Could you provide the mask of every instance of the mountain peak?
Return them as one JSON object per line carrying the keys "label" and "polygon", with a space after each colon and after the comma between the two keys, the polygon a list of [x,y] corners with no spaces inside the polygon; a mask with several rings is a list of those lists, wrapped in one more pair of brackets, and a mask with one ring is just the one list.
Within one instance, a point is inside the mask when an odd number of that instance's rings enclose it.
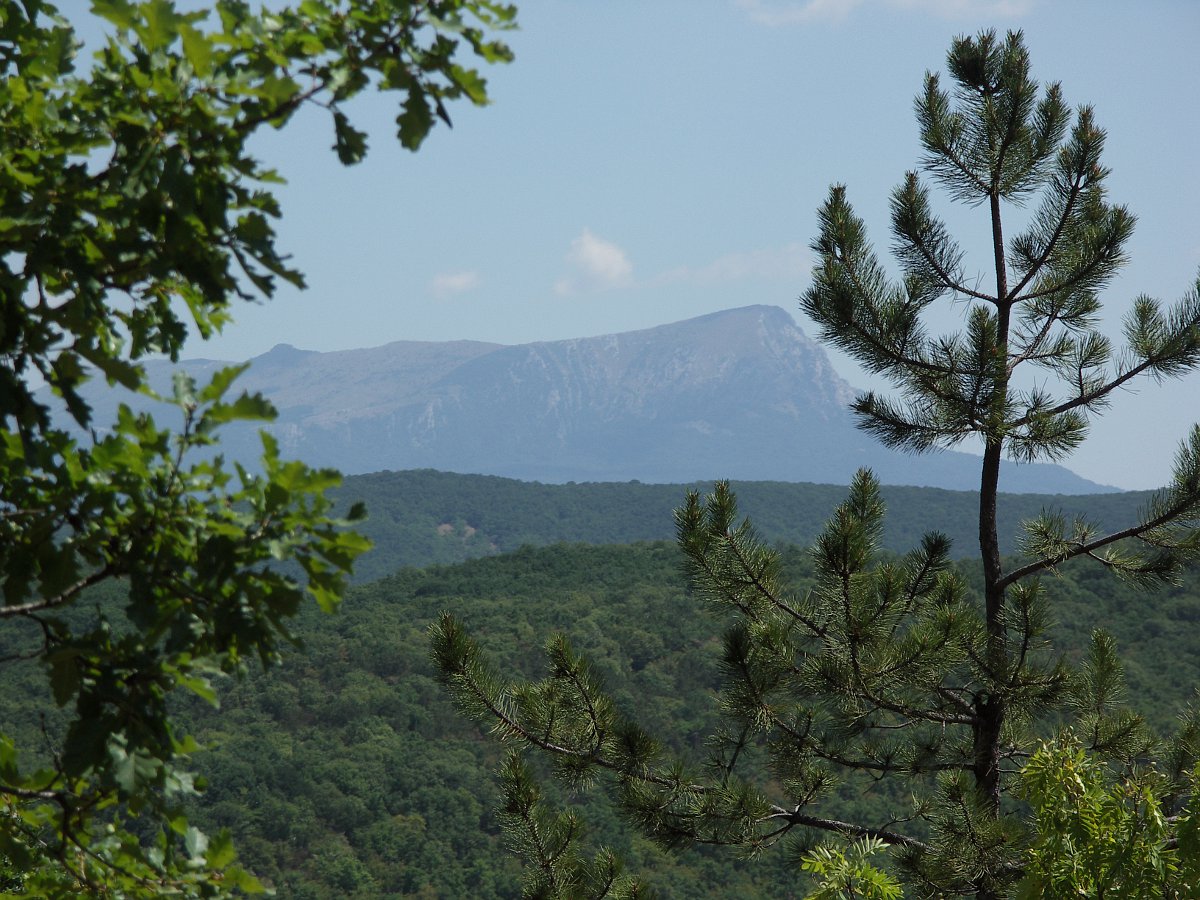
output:
{"label": "mountain peak", "polygon": [[[639,330],[584,338],[505,346],[449,343],[395,344],[369,350],[311,356],[280,347],[267,356],[296,359],[293,387],[273,376],[271,393],[281,411],[280,438],[285,449],[315,464],[333,465],[349,472],[425,468],[541,480],[683,482],[716,478],[847,483],[859,467],[870,466],[884,482],[972,489],[978,480],[979,458],[952,452],[912,458],[883,447],[856,428],[848,408],[855,391],[834,370],[823,348],[805,335],[787,310],[759,303]],[[1006,466],[1005,490],[1088,492],[1097,488],[1058,466]]]}
{"label": "mountain peak", "polygon": [[[280,412],[269,428],[287,455],[353,473],[424,468],[544,481],[630,481],[675,483],[722,479],[848,484],[857,468],[869,466],[884,483],[975,489],[981,460],[962,452],[907,456],[885,448],[856,427],[848,407],[855,391],[835,372],[822,346],[807,337],[784,308],[753,304],[641,330],[586,338],[505,346],[478,342],[398,342],[368,349],[318,353],[281,343],[257,358],[239,382],[240,388],[265,394]],[[1005,466],[1004,490],[1043,493],[1087,493],[1100,487],[1054,465]],[[226,428],[221,447],[228,457],[252,464],[262,451],[256,424]],[[109,392],[94,399],[99,413],[107,399]],[[169,384],[168,362],[161,373]]]}
{"label": "mountain peak", "polygon": [[265,353],[253,358],[252,363],[258,365],[284,366],[296,364],[307,358],[319,355],[318,351],[303,350],[286,343],[279,343]]}
{"label": "mountain peak", "polygon": [[[803,332],[788,312],[779,306],[757,304],[732,309],[722,310],[675,322],[644,329],[645,333],[684,332],[694,334],[712,332],[733,339],[741,337],[757,337],[771,333],[797,333],[803,337]],[[642,332],[625,332],[625,336],[644,333]]]}
{"label": "mountain peak", "polygon": [[761,304],[753,304],[745,306],[718,311],[683,321],[692,323],[705,324],[737,323],[748,326],[759,325],[769,325],[779,327],[797,327],[793,318],[784,308],[775,305]]}

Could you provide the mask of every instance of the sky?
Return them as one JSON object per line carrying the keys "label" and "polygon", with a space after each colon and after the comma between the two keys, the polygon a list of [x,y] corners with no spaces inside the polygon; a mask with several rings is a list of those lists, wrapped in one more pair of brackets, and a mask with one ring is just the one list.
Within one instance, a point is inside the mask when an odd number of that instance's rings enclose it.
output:
{"label": "sky", "polygon": [[[889,193],[922,156],[911,105],[927,70],[942,71],[952,37],[986,28],[1023,30],[1038,81],[1060,81],[1069,104],[1091,104],[1106,130],[1110,197],[1139,216],[1127,268],[1105,293],[1104,331],[1118,339],[1121,316],[1139,293],[1174,302],[1194,285],[1200,268],[1200,127],[1199,2],[1077,0],[527,0],[518,3],[520,28],[508,36],[517,60],[488,70],[490,107],[452,106],[453,129],[439,128],[415,155],[393,141],[391,100],[381,94],[354,105],[352,114],[371,134],[371,155],[360,166],[342,168],[331,151],[332,133],[327,117],[311,113],[257,142],[256,153],[286,176],[279,241],[308,279],[306,292],[281,289],[271,303],[241,306],[223,335],[189,345],[188,356],[244,360],[281,343],[322,351],[373,346],[400,340],[476,340],[510,344],[588,336],[645,328],[751,303],[781,306],[814,338],[817,331],[797,307],[809,283],[817,210],[832,184],[841,182],[886,262]],[[1065,463],[1084,477],[1127,489],[1165,484],[1177,444],[1200,416],[1200,372],[1166,386],[1144,381],[1118,396],[1084,447]],[[987,210],[955,206],[938,195],[938,208],[972,253],[967,272],[987,272]],[[830,353],[837,371],[855,387],[882,387],[846,356]],[[962,325],[962,305],[948,307],[933,323],[950,331]]]}

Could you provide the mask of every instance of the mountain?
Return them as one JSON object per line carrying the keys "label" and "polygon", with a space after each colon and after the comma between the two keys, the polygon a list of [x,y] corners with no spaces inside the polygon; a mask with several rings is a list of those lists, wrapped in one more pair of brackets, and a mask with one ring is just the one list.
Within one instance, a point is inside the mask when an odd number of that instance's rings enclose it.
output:
{"label": "mountain", "polygon": [[[979,457],[956,452],[916,457],[890,451],[856,428],[847,407],[855,391],[834,372],[824,351],[778,306],[750,306],[643,330],[598,337],[508,346],[476,342],[399,342],[371,349],[318,353],[281,345],[255,359],[239,383],[244,389],[264,392],[280,410],[272,429],[285,453],[351,473],[420,468],[497,475],[544,482],[605,481],[687,482],[716,478],[846,484],[859,466],[870,466],[885,483],[974,490],[979,479]],[[1057,465],[1008,465],[1001,480],[1003,491],[1036,493],[1095,493],[1106,489]],[[253,428],[227,430],[223,446],[230,455],[252,459],[257,442]],[[116,401],[101,383],[95,397],[98,423],[106,421]],[[163,362],[149,364],[151,381],[165,390],[171,366]],[[222,363],[194,359],[183,366],[201,379]]]}

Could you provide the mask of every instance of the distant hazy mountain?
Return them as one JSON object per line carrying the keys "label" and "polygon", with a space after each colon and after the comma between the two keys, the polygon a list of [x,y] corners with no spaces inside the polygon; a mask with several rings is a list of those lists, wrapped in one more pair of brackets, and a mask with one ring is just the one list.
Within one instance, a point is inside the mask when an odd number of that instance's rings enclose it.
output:
{"label": "distant hazy mountain", "polygon": [[[272,429],[287,454],[354,473],[420,468],[498,475],[548,482],[609,481],[685,482],[715,478],[846,484],[857,467],[870,465],[885,483],[973,490],[978,484],[979,457],[953,452],[915,457],[889,451],[855,428],[847,406],[855,391],[834,372],[822,348],[804,335],[785,311],[773,306],[750,306],[645,330],[598,337],[510,346],[474,342],[394,343],[373,349],[318,353],[281,345],[255,359],[239,383],[245,389],[263,391],[280,410]],[[1002,490],[1043,493],[1094,493],[1104,488],[1055,465],[1009,465],[1003,475]],[[225,451],[243,457],[257,444],[253,430],[226,433]],[[100,383],[93,386],[99,424],[108,420],[117,398]],[[194,359],[183,366],[200,378],[223,363]],[[151,365],[152,382],[164,386],[170,381],[168,364]]]}

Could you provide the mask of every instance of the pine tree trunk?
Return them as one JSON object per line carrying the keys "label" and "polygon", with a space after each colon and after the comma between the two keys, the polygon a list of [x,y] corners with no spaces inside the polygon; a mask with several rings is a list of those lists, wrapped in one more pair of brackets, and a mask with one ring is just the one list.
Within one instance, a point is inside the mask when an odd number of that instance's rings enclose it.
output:
{"label": "pine tree trunk", "polygon": [[[1008,666],[1007,637],[1003,622],[1005,592],[1001,584],[1003,573],[998,537],[997,512],[1000,466],[1003,449],[1002,425],[1005,418],[1008,387],[1008,338],[1011,310],[1008,292],[999,191],[993,186],[990,204],[996,284],[997,325],[987,439],[981,473],[979,535],[984,581],[985,621],[987,633],[987,662],[993,690],[978,692],[974,704],[977,722],[974,732],[974,776],[978,795],[993,817],[1001,813],[1000,747],[1006,707],[1003,685]],[[977,900],[998,900],[999,896],[988,884],[980,884],[976,892]]]}
{"label": "pine tree trunk", "polygon": [[[998,440],[989,443],[985,451],[980,490],[980,543],[985,585],[985,619],[987,631],[987,660],[992,680],[999,681],[1007,667],[1007,648],[1002,619],[1005,592],[999,586],[1002,573],[997,527],[997,492],[1002,443]],[[1005,710],[1004,696],[998,691],[980,691],[975,698],[975,712],[978,721],[974,733],[974,774],[977,790],[993,815],[999,816],[1001,795],[999,772],[1000,738]]]}

